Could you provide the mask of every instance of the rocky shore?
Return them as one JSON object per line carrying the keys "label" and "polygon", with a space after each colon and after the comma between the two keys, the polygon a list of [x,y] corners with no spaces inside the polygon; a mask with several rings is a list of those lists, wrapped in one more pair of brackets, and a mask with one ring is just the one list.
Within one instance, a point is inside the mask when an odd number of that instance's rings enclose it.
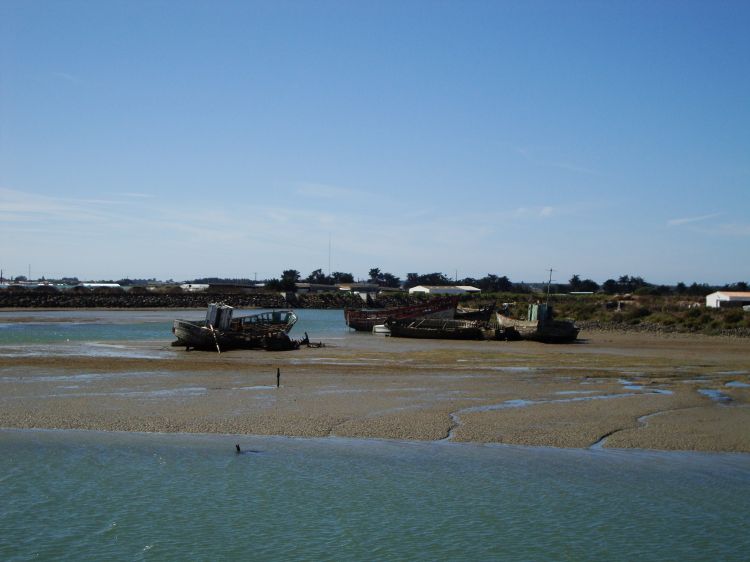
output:
{"label": "rocky shore", "polygon": [[[651,334],[669,335],[670,334],[683,334],[690,333],[673,326],[662,324],[646,322],[635,324],[620,322],[582,321],[577,321],[576,324],[582,331],[594,331],[616,333]],[[738,327],[737,328],[725,329],[718,331],[714,336],[742,338],[750,338],[750,328]]]}
{"label": "rocky shore", "polygon": [[[274,292],[261,292],[249,294],[235,293],[187,293],[183,292],[145,293],[101,291],[76,291],[54,292],[29,290],[23,291],[6,291],[0,291],[0,308],[41,308],[45,309],[66,308],[106,308],[115,309],[148,308],[205,308],[209,302],[222,302],[238,308],[305,308],[336,309],[348,307],[360,307],[364,304],[361,298],[349,294],[327,293],[285,296]],[[405,301],[418,302],[417,298],[407,299],[379,299],[379,303],[384,306],[396,306]]]}

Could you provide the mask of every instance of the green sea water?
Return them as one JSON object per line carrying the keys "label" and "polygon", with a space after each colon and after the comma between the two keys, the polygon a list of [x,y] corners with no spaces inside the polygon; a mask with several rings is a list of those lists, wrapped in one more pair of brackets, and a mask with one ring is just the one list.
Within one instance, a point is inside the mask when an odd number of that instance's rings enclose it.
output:
{"label": "green sea water", "polygon": [[[603,450],[570,450],[461,444],[338,439],[303,439],[215,435],[144,434],[0,429],[0,560],[628,560],[749,560],[750,544],[750,455]],[[63,358],[68,354],[162,354],[168,360],[172,312],[40,313],[29,323],[0,322],[0,357],[28,352]],[[347,333],[340,311],[303,311],[296,330],[345,345],[349,338],[374,336]],[[50,375],[5,368],[0,374],[9,380]],[[164,341],[164,349],[129,345],[128,341]],[[243,454],[235,454],[235,444],[240,444]]]}
{"label": "green sea water", "polygon": [[[731,455],[577,450],[331,439],[313,440],[256,437],[119,434],[95,432],[4,431],[0,433],[0,485],[2,490],[0,556],[3,560],[683,560],[746,560],[750,547],[748,530],[750,498],[750,460],[747,455]],[[244,454],[235,454],[234,443],[240,444]]]}

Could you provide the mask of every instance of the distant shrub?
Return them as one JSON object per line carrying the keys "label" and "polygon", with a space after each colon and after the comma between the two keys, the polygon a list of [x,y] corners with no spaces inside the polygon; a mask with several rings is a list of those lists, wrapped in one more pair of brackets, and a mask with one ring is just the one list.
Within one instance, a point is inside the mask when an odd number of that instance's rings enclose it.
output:
{"label": "distant shrub", "polygon": [[746,313],[740,308],[732,309],[724,314],[724,322],[732,324],[740,322],[744,319]]}
{"label": "distant shrub", "polygon": [[658,287],[652,286],[645,286],[639,288],[635,290],[633,294],[638,295],[647,295],[656,296],[660,295],[660,291],[659,291]]}
{"label": "distant shrub", "polygon": [[701,308],[690,308],[686,313],[686,317],[691,318],[697,318],[702,315],[703,311]]}
{"label": "distant shrub", "polygon": [[653,323],[660,324],[667,326],[672,326],[678,323],[677,317],[670,313],[666,312],[659,312],[651,315],[650,321]]}
{"label": "distant shrub", "polygon": [[629,309],[625,313],[625,317],[629,320],[635,320],[644,318],[651,315],[651,311],[645,307],[634,307]]}

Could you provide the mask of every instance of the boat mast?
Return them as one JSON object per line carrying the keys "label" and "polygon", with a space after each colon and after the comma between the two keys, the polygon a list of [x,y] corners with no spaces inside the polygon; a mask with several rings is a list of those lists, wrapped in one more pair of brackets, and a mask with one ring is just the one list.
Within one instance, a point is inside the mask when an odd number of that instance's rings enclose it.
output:
{"label": "boat mast", "polygon": [[552,276],[552,272],[554,271],[551,267],[549,270],[549,278],[547,290],[546,305],[548,305],[549,304],[550,290]]}

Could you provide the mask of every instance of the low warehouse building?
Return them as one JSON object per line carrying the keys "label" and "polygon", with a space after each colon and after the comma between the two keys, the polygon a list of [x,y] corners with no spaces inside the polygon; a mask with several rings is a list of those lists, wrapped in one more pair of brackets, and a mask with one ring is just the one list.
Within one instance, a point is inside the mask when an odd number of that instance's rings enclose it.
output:
{"label": "low warehouse building", "polygon": [[750,305],[750,292],[722,291],[717,291],[706,296],[706,306],[712,308],[737,307],[745,305]]}
{"label": "low warehouse building", "polygon": [[424,286],[420,285],[409,289],[409,294],[422,293],[434,295],[438,294],[447,295],[460,295],[470,293],[479,293],[482,291],[476,287],[468,286]]}

